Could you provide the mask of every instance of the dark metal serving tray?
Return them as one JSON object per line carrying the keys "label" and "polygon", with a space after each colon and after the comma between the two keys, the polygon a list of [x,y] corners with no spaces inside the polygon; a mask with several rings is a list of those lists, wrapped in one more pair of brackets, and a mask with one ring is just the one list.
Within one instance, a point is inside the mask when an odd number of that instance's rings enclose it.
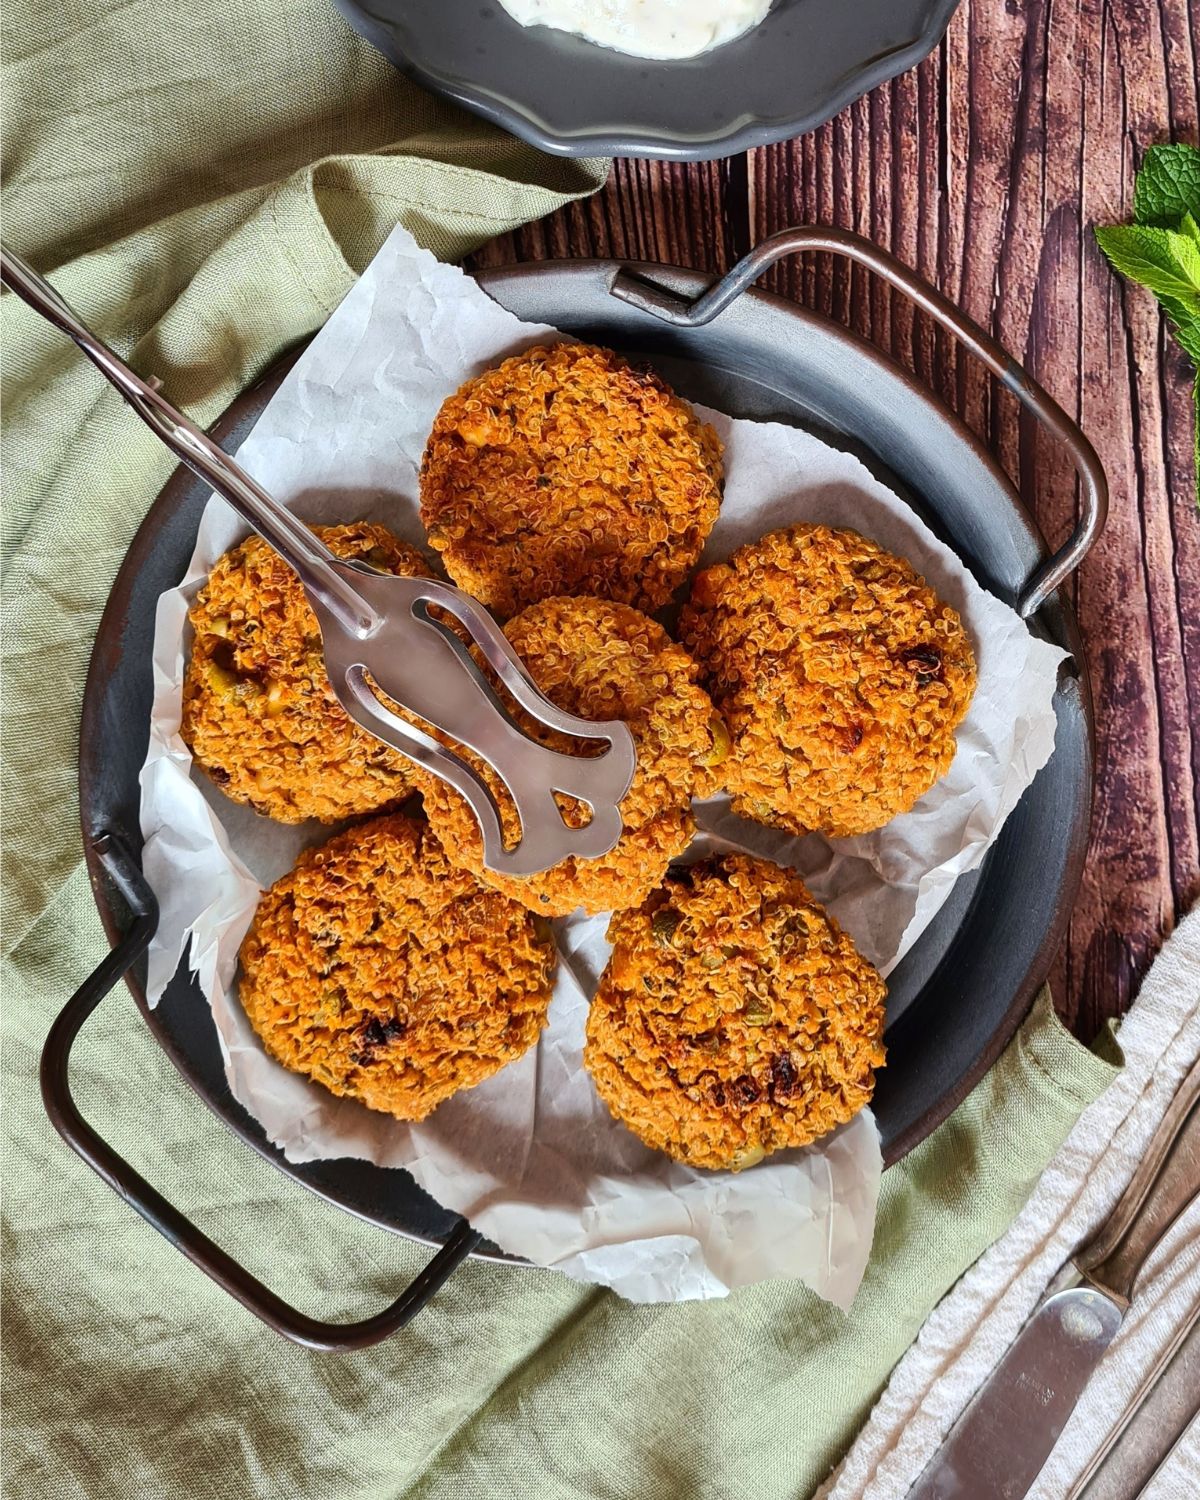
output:
{"label": "dark metal serving tray", "polygon": [[[1091,805],[1093,749],[1091,707],[1076,622],[1058,587],[1103,525],[1107,494],[1098,461],[1077,428],[992,340],[912,273],[866,242],[836,231],[796,229],[767,241],[713,288],[696,271],[592,261],[527,265],[480,276],[482,286],[509,311],[651,361],[685,395],[735,415],[792,421],[856,452],[954,547],[981,584],[1022,610],[1034,631],[1068,650],[1055,697],[1057,728],[1054,756],[1028,789],[980,869],[960,879],[945,906],[889,980],[886,1066],[873,1100],[888,1165],[898,1160],[941,1122],[1001,1053],[1041,984],[1070,914],[1082,869]],[[84,843],[99,910],[115,950],[63,1010],[45,1045],[42,1079],[47,1108],[63,1136],[117,1191],[243,1304],[282,1334],[317,1348],[348,1348],[375,1342],[404,1324],[468,1253],[507,1258],[419,1189],[407,1173],[350,1159],[290,1164],[228,1091],[212,1016],[193,979],[182,967],[155,1011],[146,1007],[143,956],[157,920],[154,898],[140,873],[139,773],[146,753],[152,690],[150,666],[156,602],[184,573],[208,493],[186,470],[179,470],[148,513],[121,568],[100,626],[86,688],[80,739],[80,796]],[[441,1247],[425,1272],[385,1311],[358,1324],[326,1324],[288,1307],[170,1206],[82,1120],[69,1094],[67,1059],[81,1025],[123,975],[148,1026],[191,1085],[236,1133],[290,1176],[342,1208],[391,1231]],[[913,299],[980,357],[1044,425],[1067,444],[1082,479],[1083,519],[1052,558],[1002,471],[966,429],[912,378],[860,339],[809,310],[746,287],[775,259],[806,248],[830,250],[867,265]],[[216,431],[231,450],[247,435],[287,370],[283,365],[233,407]]]}

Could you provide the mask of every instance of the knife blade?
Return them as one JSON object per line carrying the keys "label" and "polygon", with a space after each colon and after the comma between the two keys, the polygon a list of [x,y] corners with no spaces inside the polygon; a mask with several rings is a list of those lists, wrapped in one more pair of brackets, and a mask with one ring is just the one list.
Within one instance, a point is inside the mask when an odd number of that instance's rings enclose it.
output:
{"label": "knife blade", "polygon": [[1037,1478],[1095,1368],[1119,1328],[1144,1261],[1200,1191],[1200,1059],[1184,1079],[1145,1151],[1130,1183],[1108,1220],[1065,1269],[1068,1284],[1045,1298],[960,1417],[911,1490],[908,1500],[1021,1500]]}
{"label": "knife blade", "polygon": [[1119,1327],[1124,1311],[1113,1298],[1082,1284],[1054,1294],[1040,1306],[970,1404],[909,1496],[913,1500],[1015,1500],[1027,1493],[1063,1429],[1090,1376]]}

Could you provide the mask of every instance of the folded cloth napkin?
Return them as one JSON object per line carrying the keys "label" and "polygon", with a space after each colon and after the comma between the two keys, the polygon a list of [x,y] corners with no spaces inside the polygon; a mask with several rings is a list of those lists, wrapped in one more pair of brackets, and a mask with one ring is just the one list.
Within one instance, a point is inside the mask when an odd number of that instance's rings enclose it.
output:
{"label": "folded cloth napkin", "polygon": [[[447,1497],[504,1491],[552,1497],[802,1497],[827,1475],[935,1302],[1011,1221],[1075,1120],[1116,1071],[1064,1033],[1044,994],[998,1065],[940,1129],[884,1178],[873,1260],[849,1318],[789,1282],[768,1283],[717,1303],[638,1308],[551,1274],[471,1262],[406,1332],[374,1349],[332,1358],[283,1344],[205,1279],[61,1146],[39,1106],[36,1058],[55,1011],[105,952],[77,840],[74,740],[85,669],[99,613],[130,536],[172,461],[69,345],[7,296],[0,305],[5,351],[5,968],[4,1453],[10,1493],[48,1500],[153,1497]],[[598,185],[604,164],[552,162],[406,85],[350,33],[325,0],[293,0],[285,7],[203,0],[75,0],[67,7],[12,0],[4,7],[5,233],[126,356],[206,423],[285,346],[319,326],[397,219],[444,257]],[[83,1113],[203,1229],[311,1313],[358,1318],[386,1303],[430,1253],[332,1210],[247,1149],[191,1095],[120,993],[89,1024],[75,1053],[74,1082]]]}
{"label": "folded cloth napkin", "polygon": [[[887,1389],[824,1495],[830,1500],[901,1500],[956,1418],[1005,1351],[1066,1260],[1105,1220],[1127,1184],[1178,1086],[1200,1053],[1200,908],[1185,919],[1157,958],[1136,1001],[1119,1028],[1125,1067],[1122,1076],[1084,1112],[1011,1227],[941,1302],[891,1376]],[[1148,1260],[1128,1314],[1030,1494],[1032,1500],[1062,1500],[1084,1472],[1180,1323],[1200,1302],[1200,1205],[1196,1201]],[[1200,1496],[1200,1420],[1157,1474],[1148,1496]]]}

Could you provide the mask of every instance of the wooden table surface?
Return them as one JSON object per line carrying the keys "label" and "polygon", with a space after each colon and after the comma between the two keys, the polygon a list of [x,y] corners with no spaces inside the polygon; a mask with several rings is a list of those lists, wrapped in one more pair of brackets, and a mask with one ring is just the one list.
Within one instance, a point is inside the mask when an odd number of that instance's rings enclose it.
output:
{"label": "wooden table surface", "polygon": [[[1081,425],[1098,449],[1112,486],[1109,526],[1069,587],[1086,644],[1098,722],[1097,798],[1088,862],[1069,934],[1051,977],[1059,1009],[1083,1037],[1128,1005],[1151,958],[1177,917],[1200,893],[1200,521],[1193,503],[1189,366],[1167,335],[1152,298],[1112,276],[1093,243],[1091,226],[1130,217],[1135,165],[1145,145],[1168,139],[1196,142],[1199,29],[1188,0],[964,0],[940,48],[918,69],[869,94],[811,136],[711,164],[618,161],[602,194],[483,248],[475,265],[554,257],[630,257],[719,271],[777,228],[803,223],[836,224],[866,234],[914,266],[994,333]],[[904,304],[861,273],[819,259],[778,268],[764,284],[856,328],[914,371],[983,437],[1015,480],[1047,538],[1061,539],[1076,518],[1077,492],[1069,460],[1033,431],[1013,400]]]}

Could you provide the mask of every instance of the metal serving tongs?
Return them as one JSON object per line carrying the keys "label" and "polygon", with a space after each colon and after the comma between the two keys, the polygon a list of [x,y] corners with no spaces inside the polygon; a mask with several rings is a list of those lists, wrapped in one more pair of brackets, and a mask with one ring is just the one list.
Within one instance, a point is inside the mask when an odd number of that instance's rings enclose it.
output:
{"label": "metal serving tongs", "polygon": [[[158,380],[140,378],[91,332],[50,284],[16,255],[0,248],[0,281],[75,342],[169,449],[226,500],[298,575],[321,628],[328,677],[343,708],[363,729],[455,787],[469,803],[481,829],[486,867],[510,875],[533,875],[570,856],[592,858],[610,851],[623,829],[618,804],[631,784],[636,756],[629,726],[617,721],[592,722],[561,711],[543,696],[487,611],[462,591],[437,580],[401,577],[335,557],[315,535],[160,394]],[[461,624],[513,701],[544,725],[576,739],[606,741],[609,747],[594,758],[555,752],[534,741],[518,727],[452,627],[430,614],[431,605]],[[504,784],[518,812],[522,834],[514,848],[505,848],[496,802],[477,772],[458,754],[392,711],[381,693],[484,759]],[[555,798],[556,792],[587,804],[592,816],[583,828],[567,827]]]}

